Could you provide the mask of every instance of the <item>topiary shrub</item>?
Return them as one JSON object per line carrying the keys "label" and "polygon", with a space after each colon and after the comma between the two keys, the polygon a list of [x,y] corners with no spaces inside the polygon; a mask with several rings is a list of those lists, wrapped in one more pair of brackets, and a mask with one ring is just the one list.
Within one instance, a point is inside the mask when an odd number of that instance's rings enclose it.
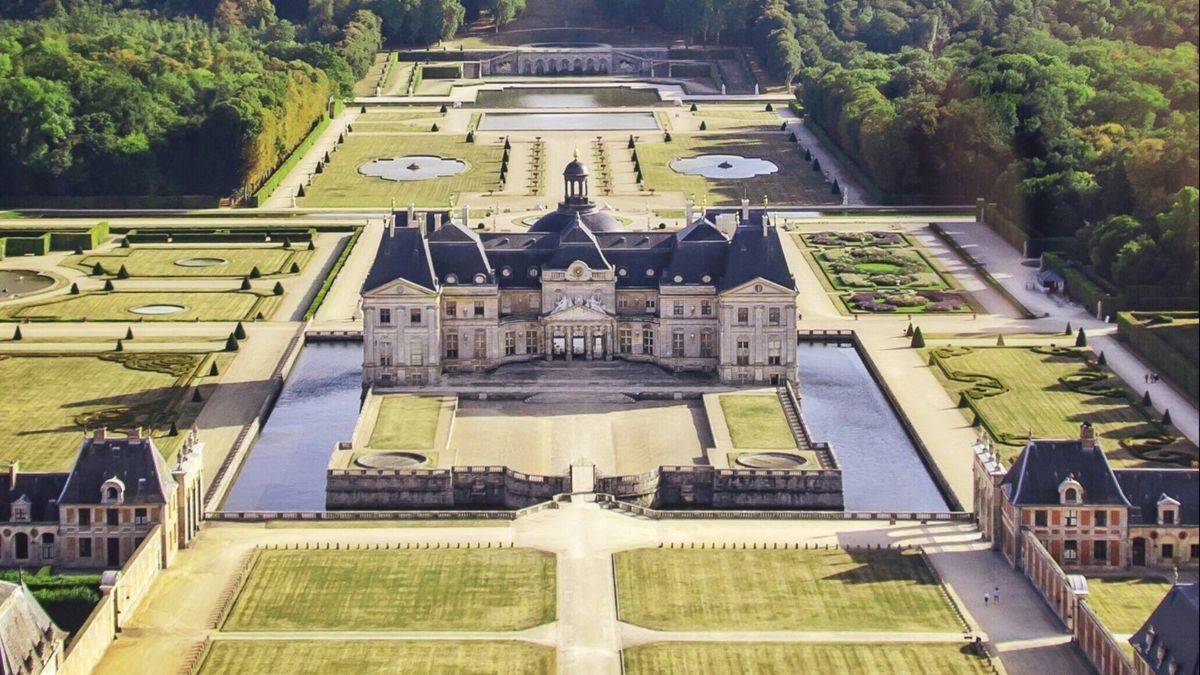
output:
{"label": "topiary shrub", "polygon": [[913,348],[924,348],[926,344],[920,327],[919,326],[914,329],[910,345]]}
{"label": "topiary shrub", "polygon": [[702,120],[700,123],[699,128],[700,131],[705,131],[707,130],[707,126],[706,121]]}
{"label": "topiary shrub", "polygon": [[239,340],[246,339],[247,335],[246,331],[242,322],[239,321],[236,325],[233,334],[234,337]]}
{"label": "topiary shrub", "polygon": [[103,287],[103,291],[114,291],[114,286],[112,280],[106,280]]}
{"label": "topiary shrub", "polygon": [[768,102],[765,107],[765,111],[768,112],[772,112],[774,111],[773,104],[769,102]]}
{"label": "topiary shrub", "polygon": [[689,111],[694,113],[698,111],[698,107],[696,103],[692,103],[690,106]]}
{"label": "topiary shrub", "polygon": [[78,295],[80,292],[79,288],[77,284],[73,282],[70,287],[69,292],[70,295]]}
{"label": "topiary shrub", "polygon": [[1085,347],[1088,345],[1087,337],[1083,328],[1079,328],[1077,333],[1075,342],[1075,346],[1080,348]]}
{"label": "topiary shrub", "polygon": [[97,262],[92,265],[91,271],[92,275],[99,276],[106,274],[106,270],[100,262]]}
{"label": "topiary shrub", "polygon": [[251,290],[252,287],[249,278],[243,277],[242,281],[240,285],[240,290],[245,291]]}
{"label": "topiary shrub", "polygon": [[440,129],[438,124],[437,123],[433,123],[430,130],[432,132],[438,132]]}
{"label": "topiary shrub", "polygon": [[281,283],[277,281],[273,288],[273,295],[280,296],[284,294],[284,289]]}

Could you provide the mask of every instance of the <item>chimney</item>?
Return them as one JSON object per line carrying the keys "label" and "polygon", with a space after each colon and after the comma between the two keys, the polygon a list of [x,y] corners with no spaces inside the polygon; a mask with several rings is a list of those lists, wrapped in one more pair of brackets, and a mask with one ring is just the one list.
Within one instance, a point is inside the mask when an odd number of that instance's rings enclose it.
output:
{"label": "chimney", "polygon": [[414,218],[415,212],[415,206],[413,202],[410,202],[407,208],[407,216],[406,225],[410,227],[415,226],[415,222]]}
{"label": "chimney", "polygon": [[469,228],[470,226],[469,220],[471,207],[468,205],[463,205],[461,209],[462,217],[462,222],[463,226]]}
{"label": "chimney", "polygon": [[19,460],[14,460],[9,466],[9,488],[11,489],[15,484],[19,475]]}
{"label": "chimney", "polygon": [[1096,442],[1094,428],[1089,422],[1083,422],[1080,427],[1080,442],[1083,450],[1088,452],[1096,448]]}
{"label": "chimney", "polygon": [[140,440],[146,438],[145,431],[143,427],[137,426],[128,430],[127,436],[129,440]]}
{"label": "chimney", "polygon": [[102,427],[95,428],[92,432],[92,439],[94,442],[101,443],[105,442],[106,438],[106,427],[100,426]]}
{"label": "chimney", "polygon": [[743,221],[748,221],[750,216],[749,204],[750,204],[749,200],[744,197],[741,201],[741,217]]}
{"label": "chimney", "polygon": [[443,225],[443,212],[437,212],[434,219],[435,225],[435,229],[440,229]]}
{"label": "chimney", "polygon": [[397,215],[393,212],[388,219],[388,237],[394,237],[395,233]]}
{"label": "chimney", "polygon": [[690,199],[686,199],[684,206],[684,212],[685,226],[692,224],[694,217],[694,202]]}

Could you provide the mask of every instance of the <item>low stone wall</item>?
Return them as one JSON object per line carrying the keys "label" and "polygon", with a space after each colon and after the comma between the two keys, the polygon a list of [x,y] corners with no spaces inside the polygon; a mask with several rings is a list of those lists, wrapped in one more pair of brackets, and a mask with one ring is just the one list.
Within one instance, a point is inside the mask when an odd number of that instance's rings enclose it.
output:
{"label": "low stone wall", "polygon": [[597,491],[611,495],[621,500],[656,509],[771,509],[840,510],[844,508],[841,471],[832,470],[761,470],[719,469],[703,466],[664,466],[655,471],[633,476],[602,477],[597,480]]}
{"label": "low stone wall", "polygon": [[544,476],[528,475],[500,466],[463,466],[433,470],[394,470],[332,469],[327,472],[326,507],[332,509],[376,510],[385,509],[521,508],[548,500],[557,494],[570,491],[569,478],[565,476]]}

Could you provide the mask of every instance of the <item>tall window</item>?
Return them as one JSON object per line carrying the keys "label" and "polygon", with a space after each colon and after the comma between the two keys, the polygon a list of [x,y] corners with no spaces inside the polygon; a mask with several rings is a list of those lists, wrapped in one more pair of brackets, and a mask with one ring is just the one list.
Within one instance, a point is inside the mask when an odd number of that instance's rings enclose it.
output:
{"label": "tall window", "polygon": [[632,353],[632,330],[628,328],[620,328],[618,335],[618,347],[619,353],[626,354]]}
{"label": "tall window", "polygon": [[710,331],[704,331],[700,333],[700,357],[712,357],[714,354],[714,334]]}
{"label": "tall window", "polygon": [[768,365],[781,365],[781,355],[782,351],[781,342],[778,338],[772,338],[768,344]]}
{"label": "tall window", "polygon": [[379,342],[377,348],[379,365],[384,366],[392,366],[392,350],[390,342]]}
{"label": "tall window", "polygon": [[453,318],[457,316],[457,303],[454,301],[446,301],[444,308],[445,316]]}
{"label": "tall window", "polygon": [[647,326],[642,329],[642,354],[653,355],[654,353],[654,336],[653,327]]}
{"label": "tall window", "polygon": [[90,509],[84,508],[79,510],[78,515],[78,524],[81,526],[90,526],[92,521],[91,518],[92,513]]}
{"label": "tall window", "polygon": [[422,310],[418,308],[411,308],[410,311],[410,325],[420,325],[422,322]]}
{"label": "tall window", "polygon": [[391,312],[390,308],[380,308],[378,316],[379,321],[377,322],[381,325],[391,325]]}
{"label": "tall window", "polygon": [[148,512],[146,508],[134,508],[134,523],[138,525],[144,525],[149,523]]}
{"label": "tall window", "polygon": [[537,331],[531,330],[526,332],[525,341],[526,339],[526,345],[525,350],[527,354],[536,354],[540,352],[539,341],[539,335]]}
{"label": "tall window", "polygon": [[120,524],[120,510],[115,508],[106,509],[105,518],[105,524],[108,526],[116,526]]}
{"label": "tall window", "polygon": [[425,357],[425,343],[420,340],[412,340],[409,344],[409,364],[413,366],[423,366]]}
{"label": "tall window", "polygon": [[514,331],[507,331],[505,334],[505,356],[511,356],[516,354],[516,337]]}
{"label": "tall window", "polygon": [[701,315],[707,317],[713,315],[713,306],[711,301],[704,300],[701,304]]}
{"label": "tall window", "polygon": [[684,316],[684,302],[673,302],[673,316]]}
{"label": "tall window", "polygon": [[748,339],[743,339],[739,338],[736,343],[736,365],[743,366],[749,365],[750,355],[750,343]]}
{"label": "tall window", "polygon": [[1066,511],[1065,516],[1065,525],[1069,527],[1073,527],[1078,525],[1079,515],[1078,510],[1071,509]]}
{"label": "tall window", "polygon": [[1108,512],[1103,510],[1099,510],[1094,512],[1094,522],[1095,526],[1100,527],[1107,527],[1107,521]]}
{"label": "tall window", "polygon": [[1064,540],[1063,557],[1063,561],[1077,561],[1079,556],[1078,545],[1078,541],[1074,540]]}
{"label": "tall window", "polygon": [[777,307],[773,307],[768,309],[768,325],[777,326],[781,324],[781,310]]}
{"label": "tall window", "polygon": [[457,333],[447,333],[445,337],[445,357],[448,359],[459,359],[459,337]]}
{"label": "tall window", "polygon": [[737,309],[737,323],[740,325],[747,325],[749,322],[749,308],[742,307]]}
{"label": "tall window", "polygon": [[485,317],[485,307],[483,301],[475,301],[473,307],[473,317]]}
{"label": "tall window", "polygon": [[646,298],[645,303],[645,309],[646,313],[651,314],[655,313],[657,307],[657,303],[656,299],[651,297],[652,298]]}
{"label": "tall window", "polygon": [[485,330],[477,330],[474,335],[474,359],[483,359],[487,358],[487,335]]}
{"label": "tall window", "polygon": [[1093,542],[1092,562],[1097,563],[1103,563],[1107,562],[1107,541],[1101,540]]}
{"label": "tall window", "polygon": [[685,333],[681,330],[677,330],[672,332],[672,356],[678,358],[684,357],[685,353]]}
{"label": "tall window", "polygon": [[1047,526],[1048,522],[1048,518],[1047,511],[1043,510],[1036,510],[1034,513],[1034,525],[1039,527],[1043,527]]}
{"label": "tall window", "polygon": [[79,540],[79,557],[84,558],[91,558],[93,554],[92,549],[92,540],[89,538],[84,538]]}

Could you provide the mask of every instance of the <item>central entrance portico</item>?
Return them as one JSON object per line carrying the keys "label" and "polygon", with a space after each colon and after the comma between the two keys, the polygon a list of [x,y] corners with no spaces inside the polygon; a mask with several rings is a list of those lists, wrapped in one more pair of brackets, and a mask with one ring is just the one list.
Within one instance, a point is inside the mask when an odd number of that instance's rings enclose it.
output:
{"label": "central entrance portico", "polygon": [[615,318],[606,312],[587,305],[568,305],[557,309],[542,317],[541,321],[550,340],[550,348],[546,353],[546,358],[550,360],[584,361],[601,360],[609,360],[613,358],[611,347],[615,323]]}

